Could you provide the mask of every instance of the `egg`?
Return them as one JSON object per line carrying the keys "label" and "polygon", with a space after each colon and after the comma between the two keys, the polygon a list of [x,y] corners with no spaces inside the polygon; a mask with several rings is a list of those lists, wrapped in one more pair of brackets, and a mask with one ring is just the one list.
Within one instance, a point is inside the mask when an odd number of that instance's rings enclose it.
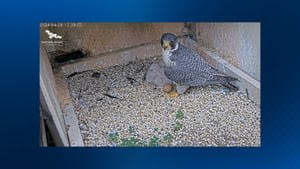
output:
{"label": "egg", "polygon": [[169,93],[173,90],[173,88],[172,84],[166,83],[165,85],[164,83],[163,90],[164,92]]}

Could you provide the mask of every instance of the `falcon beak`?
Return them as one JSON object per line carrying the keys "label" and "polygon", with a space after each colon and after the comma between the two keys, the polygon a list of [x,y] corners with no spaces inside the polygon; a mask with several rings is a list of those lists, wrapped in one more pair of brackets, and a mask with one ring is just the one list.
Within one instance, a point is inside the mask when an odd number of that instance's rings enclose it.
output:
{"label": "falcon beak", "polygon": [[164,50],[168,48],[170,46],[168,41],[163,41],[163,45],[162,46]]}

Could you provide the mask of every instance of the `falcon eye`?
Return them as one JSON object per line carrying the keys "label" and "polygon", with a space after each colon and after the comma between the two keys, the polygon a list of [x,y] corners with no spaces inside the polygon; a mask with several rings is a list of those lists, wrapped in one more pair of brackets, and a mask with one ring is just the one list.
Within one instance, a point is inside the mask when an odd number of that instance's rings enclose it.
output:
{"label": "falcon eye", "polygon": [[170,41],[170,45],[173,50],[175,47],[175,42],[174,41]]}

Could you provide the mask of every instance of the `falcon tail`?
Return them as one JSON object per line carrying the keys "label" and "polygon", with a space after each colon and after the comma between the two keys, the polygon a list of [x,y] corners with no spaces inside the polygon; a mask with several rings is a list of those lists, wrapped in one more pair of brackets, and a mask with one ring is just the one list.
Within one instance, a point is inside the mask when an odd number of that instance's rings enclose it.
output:
{"label": "falcon tail", "polygon": [[223,83],[222,85],[231,91],[238,91],[239,89],[237,86],[232,84],[233,83],[227,82],[229,83]]}
{"label": "falcon tail", "polygon": [[230,82],[237,81],[239,81],[237,78],[229,76],[222,76],[223,80],[223,81],[222,85],[229,89],[231,91],[237,91],[239,90],[238,86],[235,85]]}
{"label": "falcon tail", "polygon": [[229,76],[219,76],[220,78],[224,78],[222,80],[226,82],[239,81],[237,78]]}
{"label": "falcon tail", "polygon": [[239,81],[237,78],[229,76],[219,75],[218,75],[216,79],[216,83],[220,83],[221,84],[225,87],[229,89],[231,91],[237,91],[240,89],[235,85],[230,82]]}

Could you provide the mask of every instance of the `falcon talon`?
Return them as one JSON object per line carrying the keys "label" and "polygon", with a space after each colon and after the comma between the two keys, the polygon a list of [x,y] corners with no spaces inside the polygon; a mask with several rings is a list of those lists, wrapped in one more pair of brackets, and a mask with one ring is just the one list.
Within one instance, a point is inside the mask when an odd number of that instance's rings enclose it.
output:
{"label": "falcon talon", "polygon": [[176,99],[179,95],[180,94],[174,91],[171,91],[169,94],[171,98],[172,98]]}

